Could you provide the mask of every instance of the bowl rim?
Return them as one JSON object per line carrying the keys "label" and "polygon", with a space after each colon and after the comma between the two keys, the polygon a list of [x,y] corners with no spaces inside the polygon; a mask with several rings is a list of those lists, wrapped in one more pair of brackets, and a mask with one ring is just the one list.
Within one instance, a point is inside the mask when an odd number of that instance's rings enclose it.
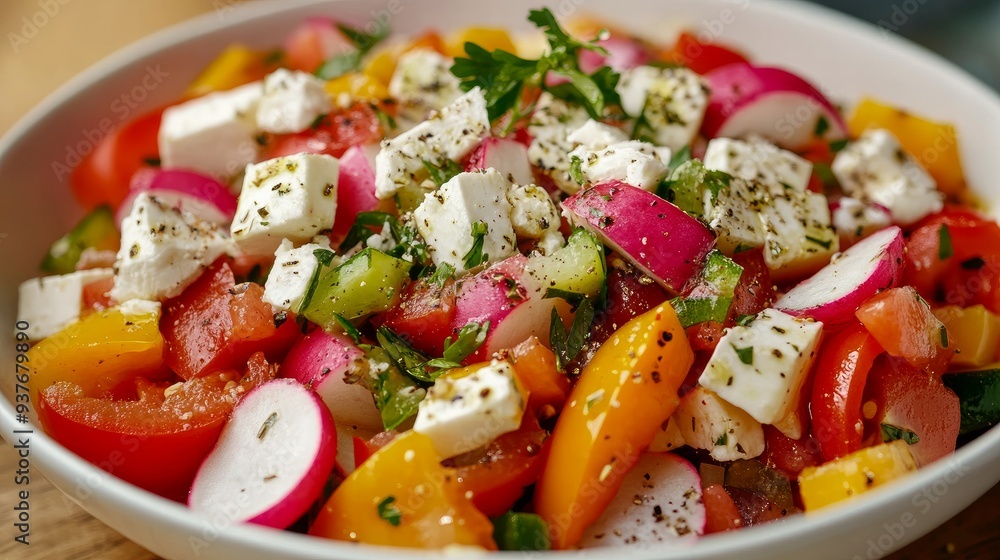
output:
{"label": "bowl rim", "polygon": [[[709,558],[725,553],[808,539],[809,535],[832,531],[863,510],[900,511],[899,504],[955,472],[980,471],[1000,457],[1000,426],[994,427],[952,454],[899,481],[823,511],[821,515],[807,514],[790,517],[781,523],[748,528],[699,540],[696,546],[627,550],[630,558],[647,558],[680,555],[687,558]],[[110,54],[63,84],[17,121],[0,139],[0,160],[53,109],[72,102],[74,97],[129,63],[188,40],[288,10],[332,5],[341,0],[267,0],[231,6],[225,22],[220,23],[217,13],[209,12],[153,33]],[[138,488],[107,473],[67,450],[38,427],[32,426],[32,454],[42,459],[35,464],[41,472],[67,480],[79,475],[100,477],[101,483],[92,486],[90,500],[112,502],[142,517],[157,519],[195,536],[212,526],[209,520],[193,514],[184,506]],[[798,21],[828,20],[827,27],[842,28],[853,35],[871,37],[880,32],[887,48],[931,66],[970,93],[1000,121],[1000,97],[980,81],[929,50],[875,26],[820,5],[776,0],[754,0],[752,10],[773,13]],[[250,546],[266,553],[294,550],[305,557],[378,558],[382,554],[415,557],[439,557],[439,552],[366,545],[359,546],[261,526],[233,525],[221,528],[215,540]],[[16,423],[13,405],[5,396],[0,399],[0,433],[10,442],[24,426]],[[592,549],[572,553],[587,558],[619,558],[622,549]],[[724,5],[724,0],[710,0],[712,4]],[[520,553],[499,553],[508,556]]]}

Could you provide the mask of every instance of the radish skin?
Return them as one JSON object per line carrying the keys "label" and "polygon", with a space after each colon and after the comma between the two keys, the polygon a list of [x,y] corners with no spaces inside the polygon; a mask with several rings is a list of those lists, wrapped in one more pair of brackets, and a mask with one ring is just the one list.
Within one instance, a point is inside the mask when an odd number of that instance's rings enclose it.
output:
{"label": "radish skin", "polygon": [[358,213],[376,210],[381,203],[375,196],[375,186],[374,163],[367,153],[378,146],[351,146],[339,160],[337,192],[337,207],[332,232],[334,239],[341,239],[345,237],[353,224]]}
{"label": "radish skin", "polygon": [[744,63],[734,63],[716,69],[705,75],[711,91],[711,95],[702,126],[702,133],[709,138],[723,137],[740,138],[752,134],[758,134],[787,149],[794,151],[804,149],[816,140],[817,123],[822,116],[827,125],[821,136],[826,141],[846,139],[848,128],[838,110],[820,91],[797,75],[779,68],[759,67]]}
{"label": "radish skin", "polygon": [[276,379],[259,386],[245,395],[237,404],[215,447],[202,464],[195,478],[188,500],[189,507],[198,514],[214,519],[222,518],[232,522],[244,522],[286,529],[306,512],[321,495],[334,466],[337,442],[333,418],[327,408],[313,392],[293,379]]}
{"label": "radish skin", "polygon": [[827,325],[840,324],[852,320],[859,306],[878,293],[896,286],[902,271],[902,258],[905,247],[905,241],[900,227],[892,226],[869,236],[851,247],[814,275],[794,287],[776,302],[775,308],[793,315],[811,317]]}
{"label": "radish skin", "polygon": [[679,293],[688,281],[700,271],[706,256],[715,244],[715,236],[703,223],[689,216],[676,206],[643,189],[616,181],[608,181],[578,193],[563,201],[563,213],[574,226],[582,226],[593,232],[607,245],[619,253],[655,280],[669,292],[675,294]]}
{"label": "radish skin", "polygon": [[620,489],[600,518],[587,530],[580,544],[581,548],[627,546],[644,547],[661,546],[688,541],[705,533],[706,511],[701,498],[701,478],[694,466],[683,458],[670,453],[647,453],[641,456],[626,476]]}
{"label": "radish skin", "polygon": [[215,179],[192,171],[180,170],[164,170],[152,168],[142,168],[132,177],[129,188],[129,193],[115,214],[116,221],[119,225],[130,213],[136,198],[144,192],[171,206],[177,207],[211,223],[226,224],[232,221],[237,209],[237,198],[229,191],[227,187]]}
{"label": "radish skin", "polygon": [[516,185],[528,185],[534,183],[534,178],[526,146],[515,140],[503,138],[487,138],[472,154],[466,168],[467,172],[494,168],[512,183]]}

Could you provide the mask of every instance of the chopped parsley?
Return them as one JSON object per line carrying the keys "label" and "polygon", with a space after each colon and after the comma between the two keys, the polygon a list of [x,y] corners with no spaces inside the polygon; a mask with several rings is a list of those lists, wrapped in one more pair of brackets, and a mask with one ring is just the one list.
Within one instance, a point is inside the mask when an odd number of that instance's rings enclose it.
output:
{"label": "chopped parsley", "polygon": [[449,159],[445,159],[443,163],[438,164],[425,160],[422,161],[424,167],[427,171],[431,180],[439,187],[443,185],[456,176],[463,172],[463,168],[455,162]]}
{"label": "chopped parsley", "polygon": [[728,433],[724,433],[715,440],[715,446],[726,446],[728,442]]}
{"label": "chopped parsley", "polygon": [[920,439],[918,435],[912,431],[907,429],[898,427],[887,423],[881,423],[881,434],[883,442],[888,442],[897,440],[901,440],[909,445],[913,445],[919,443]]}
{"label": "chopped parsley", "polygon": [[749,365],[753,365],[754,355],[754,347],[746,347],[740,348],[735,346],[731,344],[738,357],[743,364]]}
{"label": "chopped parsley", "polygon": [[488,226],[485,222],[480,220],[472,224],[473,245],[463,257],[463,264],[466,269],[472,269],[481,265],[489,260],[489,255],[483,253],[485,237],[489,232]]}
{"label": "chopped parsley", "polygon": [[586,184],[587,180],[582,170],[583,161],[579,156],[573,155],[570,159],[569,175],[573,181],[581,185]]}
{"label": "chopped parsley", "polygon": [[334,312],[333,317],[336,322],[353,341],[356,344],[360,344],[362,340],[362,336],[360,332],[356,327],[340,314]]}
{"label": "chopped parsley", "polygon": [[806,235],[805,239],[813,243],[821,246],[825,249],[828,250],[832,247],[832,240],[823,240],[812,236]]}
{"label": "chopped parsley", "polygon": [[941,344],[942,348],[949,348],[949,335],[946,326],[942,325],[940,328],[940,336]]}
{"label": "chopped parsley", "polygon": [[939,260],[946,260],[953,256],[954,252],[949,227],[945,224],[940,226],[939,233],[939,250],[938,252]]}
{"label": "chopped parsley", "polygon": [[368,52],[387,37],[389,33],[388,26],[380,25],[374,33],[370,34],[342,23],[337,23],[336,27],[356,48],[352,51],[339,53],[324,62],[313,73],[322,80],[332,80],[359,69],[363,58]]}
{"label": "chopped parsley", "polygon": [[824,115],[820,115],[817,120],[814,131],[814,136],[821,137],[829,130],[830,126],[828,121]]}
{"label": "chopped parsley", "polygon": [[394,526],[399,526],[402,519],[402,513],[395,504],[395,497],[390,495],[383,500],[377,505],[377,509],[379,517]]}
{"label": "chopped parsley", "polygon": [[[574,317],[569,329],[567,330],[557,310],[553,308],[551,313],[550,334],[549,332],[550,346],[555,354],[558,370],[564,371],[567,364],[577,357],[589,337],[591,324],[595,313],[594,303],[588,297],[578,294],[580,297]],[[548,292],[545,297],[550,297]],[[573,299],[577,299],[574,295]]]}

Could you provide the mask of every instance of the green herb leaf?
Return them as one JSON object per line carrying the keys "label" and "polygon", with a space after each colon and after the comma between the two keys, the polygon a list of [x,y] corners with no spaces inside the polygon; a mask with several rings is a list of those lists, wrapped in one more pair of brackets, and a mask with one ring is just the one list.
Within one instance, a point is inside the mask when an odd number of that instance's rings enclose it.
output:
{"label": "green herb leaf", "polygon": [[313,253],[320,265],[326,267],[330,266],[336,256],[336,255],[332,250],[320,248],[321,249],[315,249]]}
{"label": "green herb leaf", "polygon": [[359,330],[351,323],[340,314],[334,313],[334,319],[337,323],[352,340],[356,344],[361,344],[362,340],[362,336]]}
{"label": "green herb leaf", "polygon": [[919,443],[920,439],[918,435],[912,431],[907,429],[898,427],[887,423],[881,423],[881,434],[883,442],[888,442],[898,440],[902,440],[909,445],[913,445]]}
{"label": "green herb leaf", "polygon": [[379,26],[374,34],[369,34],[363,31],[338,22],[336,26],[344,36],[354,44],[354,51],[340,53],[327,60],[316,69],[314,74],[324,80],[331,80],[360,69],[361,61],[365,54],[386,38],[389,32],[388,26]]}
{"label": "green herb leaf", "polygon": [[415,379],[429,383],[434,381],[435,377],[428,372],[426,365],[432,358],[413,348],[408,342],[386,326],[381,326],[376,331],[376,338],[379,344],[403,372]]}
{"label": "green herb leaf", "polygon": [[348,251],[359,243],[364,243],[370,236],[383,228],[388,222],[395,238],[397,231],[403,229],[397,217],[389,213],[376,211],[369,211],[367,212],[361,212],[356,215],[355,222],[349,230],[343,242],[339,245],[338,249],[342,252]]}
{"label": "green herb leaf", "polygon": [[538,514],[509,511],[503,515],[493,520],[494,528],[494,539],[499,549],[508,551],[547,550],[551,548],[548,525]]}
{"label": "green herb leaf", "polygon": [[388,496],[377,505],[377,509],[379,517],[394,526],[399,526],[402,518],[402,513],[394,503],[396,498],[393,496]]}
{"label": "green herb leaf", "polygon": [[544,294],[542,299],[555,298],[560,298],[567,302],[571,307],[571,312],[575,312],[583,300],[587,298],[585,294],[553,288],[548,288]]}
{"label": "green herb leaf", "polygon": [[573,360],[583,348],[589,335],[595,312],[594,306],[590,298],[584,298],[579,304],[568,332],[561,318],[556,310],[552,309],[550,328],[550,345],[556,356],[557,367],[560,371],[564,371],[567,364]]}
{"label": "green herb leaf", "polygon": [[834,140],[829,143],[829,148],[831,152],[836,153],[844,149],[847,145],[849,141],[846,139],[839,140]]}
{"label": "green herb leaf", "polygon": [[953,256],[954,252],[949,227],[945,224],[940,226],[939,233],[939,260],[946,260]]}
{"label": "green herb leaf", "polygon": [[582,170],[583,161],[579,156],[573,155],[570,159],[569,175],[573,181],[581,185],[587,184],[587,180]]}
{"label": "green herb leaf", "polygon": [[673,172],[683,164],[692,159],[691,149],[689,145],[685,145],[679,150],[672,154],[670,161],[668,165],[669,171],[667,175],[669,176],[673,174]]}
{"label": "green herb leaf", "polygon": [[751,324],[756,317],[756,315],[750,314],[739,315],[735,323],[740,326],[747,326]]}
{"label": "green herb leaf", "polygon": [[942,325],[940,328],[940,336],[941,344],[942,348],[949,348],[949,334],[946,326]]}
{"label": "green herb leaf", "polygon": [[722,435],[717,438],[714,442],[715,446],[723,446],[727,445],[728,441],[728,435],[727,433],[723,433]]}
{"label": "green herb leaf", "polygon": [[732,344],[731,344],[738,357],[743,364],[749,365],[753,365],[753,357],[754,351],[753,347],[749,347],[739,348]]}
{"label": "green herb leaf", "polygon": [[812,236],[806,235],[805,239],[815,244],[822,246],[824,249],[829,250],[832,245],[832,240],[825,240],[817,238]]}
{"label": "green herb leaf", "polygon": [[481,324],[470,322],[460,329],[457,337],[453,343],[451,337],[447,337],[444,342],[443,360],[453,364],[459,364],[469,356],[473,354],[484,342],[489,330],[490,321],[488,320]]}
{"label": "green herb leaf", "polygon": [[312,122],[309,127],[312,130],[317,130],[323,123],[327,119],[328,115],[326,112],[317,116]]}
{"label": "green herb leaf", "polygon": [[422,161],[424,167],[428,172],[430,179],[439,187],[443,185],[457,175],[464,171],[460,165],[450,159],[446,159],[439,165],[426,160]]}
{"label": "green herb leaf", "polygon": [[442,263],[435,268],[433,273],[428,277],[427,281],[439,287],[443,287],[447,281],[453,277],[455,272],[454,267],[447,263]]}
{"label": "green herb leaf", "polygon": [[359,382],[372,392],[376,405],[380,412],[385,430],[392,430],[417,413],[419,404],[426,395],[426,390],[422,388],[411,378],[402,373],[384,349],[366,345],[361,347],[366,353],[368,366],[367,374],[360,377]]}
{"label": "green herb leaf", "polygon": [[477,221],[472,226],[473,245],[467,253],[463,256],[465,269],[473,269],[488,261],[489,255],[483,253],[483,249],[485,237],[488,233],[488,225],[483,221]]}
{"label": "green herb leaf", "polygon": [[824,115],[820,115],[817,120],[814,131],[814,136],[818,137],[822,137],[830,128],[829,123]]}
{"label": "green herb leaf", "polygon": [[143,163],[148,166],[155,167],[160,167],[162,163],[161,158],[153,156],[149,156],[142,159]]}

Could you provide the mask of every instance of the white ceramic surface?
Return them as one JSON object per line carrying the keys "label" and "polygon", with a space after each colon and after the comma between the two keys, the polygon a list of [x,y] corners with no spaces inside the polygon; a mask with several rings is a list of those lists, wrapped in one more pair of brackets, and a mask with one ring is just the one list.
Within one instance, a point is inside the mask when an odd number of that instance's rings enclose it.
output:
{"label": "white ceramic surface", "polygon": [[[276,44],[303,16],[328,13],[361,23],[389,22],[397,33],[418,32],[428,28],[450,29],[474,21],[525,29],[526,11],[540,0],[507,0],[500,2],[382,0],[266,3],[217,2],[218,11],[152,36],[101,62],[50,96],[0,141],[0,208],[5,209],[0,242],[4,266],[0,276],[0,325],[13,326],[17,283],[34,274],[42,252],[80,216],[57,167],[87,148],[105,118],[112,123],[174,98],[212,55],[236,40],[260,47]],[[618,0],[612,2],[566,0],[550,4],[561,17],[579,10],[596,13],[652,36],[668,38],[684,25],[743,48],[760,62],[780,64],[804,74],[837,100],[849,101],[867,93],[959,127],[966,174],[984,198],[997,207],[1000,191],[995,182],[1000,173],[1000,102],[995,94],[935,56],[876,29],[812,5],[761,0]],[[771,525],[704,539],[689,548],[581,553],[585,558],[798,558],[878,558],[918,538],[970,504],[1000,479],[1000,429],[994,429],[946,459],[840,508]],[[369,558],[419,556],[407,551],[359,547],[249,526],[233,526],[224,519],[200,520],[179,505],[138,490],[90,466],[38,432],[32,435],[32,464],[85,509],[131,539],[168,559]],[[10,402],[0,398],[0,431],[8,441],[17,427]],[[6,342],[2,349],[3,393],[11,396],[13,348]],[[122,103],[122,95],[141,102],[134,110]]]}

